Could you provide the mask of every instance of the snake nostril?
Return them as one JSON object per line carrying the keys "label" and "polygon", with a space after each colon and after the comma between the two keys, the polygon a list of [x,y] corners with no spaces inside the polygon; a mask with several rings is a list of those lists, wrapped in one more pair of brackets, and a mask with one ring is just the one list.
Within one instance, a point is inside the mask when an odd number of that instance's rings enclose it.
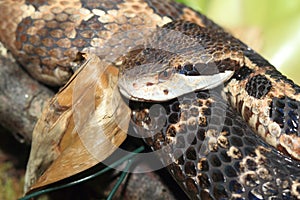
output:
{"label": "snake nostril", "polygon": [[138,86],[137,83],[133,83],[132,85],[134,89],[135,87],[135,90]]}

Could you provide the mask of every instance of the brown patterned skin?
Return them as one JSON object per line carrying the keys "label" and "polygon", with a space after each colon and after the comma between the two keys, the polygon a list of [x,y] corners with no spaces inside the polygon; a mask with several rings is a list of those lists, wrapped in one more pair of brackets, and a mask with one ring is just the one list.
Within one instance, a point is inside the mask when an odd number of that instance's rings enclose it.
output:
{"label": "brown patterned skin", "polygon": [[179,4],[172,3],[169,1],[131,1],[119,0],[110,2],[93,0],[89,1],[82,1],[78,0],[72,1],[59,0],[55,1],[28,1],[22,0],[16,1],[4,0],[0,2],[1,23],[0,21],[0,39],[34,78],[49,85],[63,85],[72,74],[72,69],[78,65],[76,54],[79,52],[84,53],[95,53],[98,55],[106,55],[110,48],[100,49],[101,45],[115,33],[136,28],[153,27],[164,24],[178,18],[194,21],[201,25],[202,21],[199,14]]}
{"label": "brown patterned skin", "polygon": [[269,64],[264,66],[251,63],[248,68],[254,71],[248,75],[248,77],[242,80],[236,79],[231,79],[225,88],[224,92],[232,106],[236,108],[241,114],[247,123],[262,137],[270,144],[280,150],[298,160],[300,160],[300,151],[299,118],[300,111],[299,113],[300,88],[291,81],[279,73],[274,67]]}
{"label": "brown patterned skin", "polygon": [[[154,104],[148,103],[137,104],[133,101],[130,107],[134,110],[132,118],[135,123],[134,128],[137,135],[144,134],[149,137],[145,141],[155,150],[159,150],[164,148],[163,155],[160,151],[158,155],[163,163],[169,164],[168,169],[191,199],[252,199],[299,199],[299,193],[292,188],[299,188],[300,174],[300,163],[295,161],[275,150],[254,133],[252,129],[246,123],[221,96],[223,87],[220,87],[213,90],[196,92],[185,95],[171,101],[160,104],[162,107],[155,107]],[[152,127],[160,127],[165,121],[167,125],[160,130],[156,130]]]}
{"label": "brown patterned skin", "polygon": [[[168,150],[169,156],[162,157],[163,162],[174,161],[169,167],[171,173],[189,196],[193,199],[263,199],[271,197],[275,199],[300,199],[300,166],[299,162],[291,159],[273,149],[270,145],[295,158],[300,159],[299,121],[300,109],[299,98],[300,88],[282,75],[264,59],[245,45],[225,32],[218,26],[204,16],[180,4],[171,1],[147,0],[126,0],[106,1],[98,0],[80,1],[50,0],[52,1],[37,0],[20,1],[3,0],[0,3],[0,39],[34,78],[48,85],[57,86],[63,85],[72,74],[72,69],[78,67],[80,60],[78,53],[93,53],[104,59],[112,51],[123,51],[113,46],[102,46],[115,33],[128,30],[160,27],[164,25],[176,30],[181,25],[196,23],[192,26],[203,28],[205,33],[202,37],[206,37],[211,33],[223,35],[224,41],[232,42],[229,46],[229,53],[237,52],[238,63],[234,63],[235,74],[224,86],[221,90],[204,91],[182,96],[178,99],[162,103],[168,115],[168,123],[151,138],[147,141],[153,149],[160,149],[163,145],[175,141],[175,147]],[[139,127],[146,129],[156,123],[156,119],[152,119],[148,116],[150,104],[135,102],[131,106],[133,111],[132,120],[138,125],[137,130],[141,131]],[[254,134],[255,132],[271,144],[267,144]],[[215,61],[224,61],[224,57],[216,56]],[[189,144],[187,151],[182,152],[182,146]],[[194,33],[187,30],[185,34],[194,37]],[[231,106],[241,114],[242,118],[230,107]],[[211,42],[208,36],[205,45]]]}
{"label": "brown patterned skin", "polygon": [[[177,38],[177,41],[168,42],[168,36],[162,37],[162,41],[154,41],[162,46],[171,46],[170,49],[177,45],[183,46],[179,53],[174,55],[164,51],[157,53],[158,50],[152,50],[147,48],[139,52],[135,51],[133,55],[129,54],[124,69],[143,67],[150,63],[160,63],[168,65],[174,69],[172,73],[182,73],[187,76],[204,76],[214,74],[220,74],[226,70],[232,70],[236,72],[231,79],[224,84],[223,97],[229,101],[234,108],[238,111],[253,130],[270,144],[285,153],[291,156],[295,159],[300,160],[299,110],[300,102],[300,88],[295,84],[277,71],[273,66],[244,44],[221,29],[217,29],[213,30],[206,27],[200,27],[193,23],[177,20],[167,24],[162,28],[178,31],[183,34],[192,38],[191,41],[200,44],[200,49],[196,48],[185,39]],[[180,80],[178,85],[173,82],[176,86],[173,90],[176,91],[180,86]],[[194,86],[191,91],[187,89],[186,93],[198,90]],[[284,101],[281,103],[274,103],[278,100]],[[151,72],[151,67],[147,70]],[[138,81],[133,84],[139,84]],[[152,86],[152,82],[150,82],[150,87]],[[164,72],[164,68],[160,69]],[[135,74],[139,76],[142,74]],[[168,78],[169,74],[164,81]]]}

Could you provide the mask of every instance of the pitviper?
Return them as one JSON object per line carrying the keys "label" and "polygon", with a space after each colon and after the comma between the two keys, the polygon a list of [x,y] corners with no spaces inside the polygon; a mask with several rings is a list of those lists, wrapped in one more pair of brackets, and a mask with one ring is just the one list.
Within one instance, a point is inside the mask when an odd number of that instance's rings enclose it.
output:
{"label": "pitviper", "polygon": [[[134,100],[130,102],[132,113],[132,123],[137,134],[145,133],[150,137],[146,141],[155,151],[164,148],[165,152],[161,157],[163,162],[171,163],[167,168],[191,199],[300,199],[300,162],[299,115],[300,87],[277,71],[272,65],[258,54],[203,15],[183,5],[170,1],[146,0],[82,1],[20,1],[2,0],[0,4],[0,39],[32,76],[43,83],[54,86],[62,86],[72,74],[72,69],[79,67],[80,59],[77,53],[91,53],[108,60],[111,52],[121,56],[121,63],[117,63],[124,78],[129,70],[144,67],[155,67],[153,63],[165,66],[159,70],[155,69],[150,78],[144,82],[126,79],[119,85],[125,96]],[[140,46],[135,43],[137,38],[131,34],[127,34],[127,47],[132,47],[128,53],[121,54],[125,51],[113,42],[106,42],[115,34],[145,30],[152,29],[147,45]],[[178,93],[171,91],[183,86],[177,83],[151,89],[161,83],[165,83],[176,74],[179,78],[186,77],[194,83],[188,89]],[[217,81],[208,79],[199,87],[193,82],[196,78],[223,74],[227,76],[217,76]],[[183,36],[168,39],[163,30],[178,32]],[[137,88],[148,91],[160,91],[149,95],[142,92],[137,93],[131,92]],[[164,51],[162,47],[169,47],[173,45],[181,51],[177,52]],[[152,48],[154,42],[162,48]],[[161,106],[153,107],[153,102]]]}

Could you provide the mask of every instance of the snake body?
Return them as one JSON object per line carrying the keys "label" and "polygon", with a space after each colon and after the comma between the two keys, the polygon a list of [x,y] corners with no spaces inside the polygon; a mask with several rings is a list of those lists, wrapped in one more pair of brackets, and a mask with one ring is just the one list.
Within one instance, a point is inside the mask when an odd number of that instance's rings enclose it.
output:
{"label": "snake body", "polygon": [[[176,2],[152,0],[82,1],[20,1],[2,0],[0,4],[0,39],[34,78],[48,85],[62,86],[72,74],[72,69],[78,67],[80,63],[79,53],[93,53],[108,61],[111,51],[121,56],[120,70],[126,78],[120,86],[126,96],[133,99],[130,104],[132,111],[132,123],[138,135],[143,133],[150,137],[144,140],[155,150],[164,149],[165,153],[161,157],[163,163],[171,163],[167,168],[191,199],[300,199],[300,141],[299,137],[300,87],[277,71],[271,64],[247,46],[201,14]],[[181,54],[162,50],[136,44],[135,36],[127,35],[127,47],[130,51],[124,55],[124,50],[110,40],[114,34],[134,30],[142,30],[149,28],[155,29],[150,35],[149,45],[158,40],[158,46],[168,46],[177,42],[177,46],[183,46]],[[154,71],[139,89],[143,91],[152,87],[160,90],[160,97],[156,99],[154,93],[143,99],[140,93],[130,93],[129,85],[135,89],[134,82],[126,77],[127,70],[150,66],[149,64],[158,63],[164,66],[162,71]],[[212,80],[206,80],[199,88],[192,86],[177,92],[172,92],[172,82],[163,87],[156,87],[158,83],[168,83],[169,78],[176,76],[180,81],[183,76],[188,79],[186,83],[199,83],[198,77],[220,75],[227,72],[226,76],[215,76],[220,81],[220,86]],[[177,39],[171,43],[156,39],[164,32],[159,32],[160,28],[178,32],[192,40]],[[152,100],[159,101],[160,108],[154,109]],[[200,44],[202,48],[192,48],[194,44]],[[163,81],[157,81],[161,74]],[[142,68],[141,73],[146,73]]]}

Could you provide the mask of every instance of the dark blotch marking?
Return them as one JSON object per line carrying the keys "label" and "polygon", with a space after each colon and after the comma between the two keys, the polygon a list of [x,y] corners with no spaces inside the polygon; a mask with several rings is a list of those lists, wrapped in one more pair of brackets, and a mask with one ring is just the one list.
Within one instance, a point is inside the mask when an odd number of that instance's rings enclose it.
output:
{"label": "dark blotch marking", "polygon": [[260,99],[268,94],[272,86],[272,84],[265,76],[261,75],[258,75],[251,78],[246,85],[246,90],[250,96],[252,96],[256,98]]}
{"label": "dark blotch marking", "polygon": [[270,111],[270,118],[280,126],[286,134],[295,134],[300,137],[300,130],[299,126],[300,116],[300,102],[297,101],[288,97],[284,97],[282,98],[273,98]]}
{"label": "dark blotch marking", "polygon": [[253,70],[245,66],[236,71],[232,78],[235,78],[237,80],[243,80],[249,77],[250,74],[253,73]]}

